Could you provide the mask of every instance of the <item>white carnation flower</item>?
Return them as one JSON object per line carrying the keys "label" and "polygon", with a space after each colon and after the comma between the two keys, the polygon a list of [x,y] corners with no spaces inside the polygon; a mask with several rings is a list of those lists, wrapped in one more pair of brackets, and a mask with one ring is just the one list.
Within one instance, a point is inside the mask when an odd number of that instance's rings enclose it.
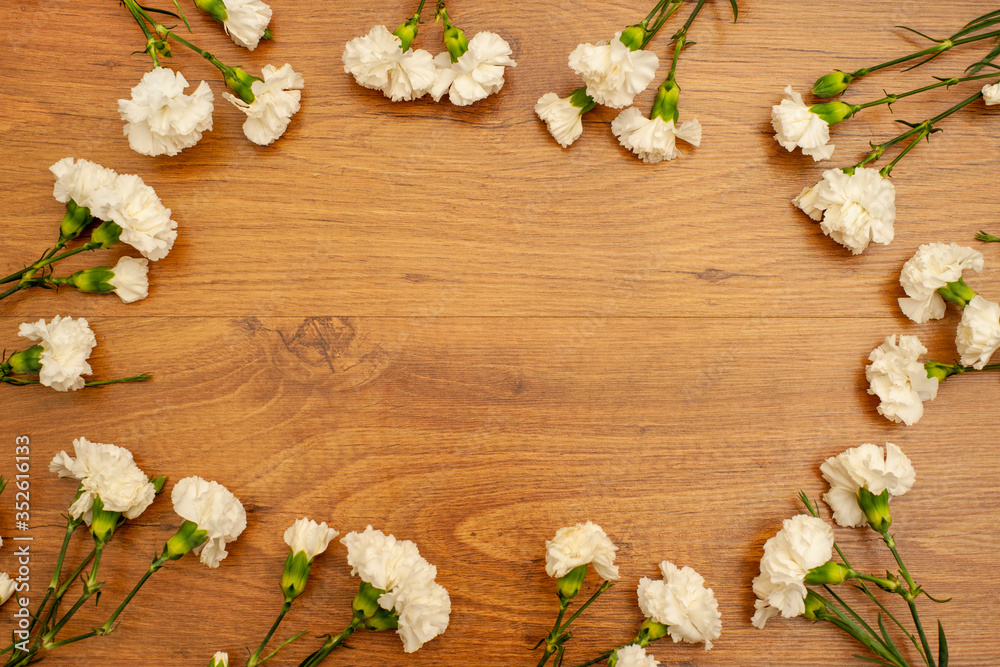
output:
{"label": "white carnation flower", "polygon": [[622,108],[632,104],[634,97],[647,88],[655,76],[659,60],[654,52],[643,50],[631,51],[620,39],[622,32],[618,32],[611,41],[597,44],[579,44],[569,56],[569,67],[579,74],[585,82],[588,94],[598,103],[614,108]]}
{"label": "white carnation flower", "polygon": [[829,159],[833,154],[835,146],[830,143],[829,124],[806,105],[799,94],[789,85],[784,89],[788,97],[772,107],[772,123],[776,139],[780,145],[790,152],[797,147],[801,148],[803,154],[813,157],[814,161]]}
{"label": "white carnation flower", "polygon": [[282,136],[290,123],[291,117],[300,109],[301,89],[305,87],[303,77],[286,64],[279,69],[267,64],[262,70],[263,80],[252,81],[251,88],[255,100],[249,104],[229,93],[223,93],[224,97],[248,116],[242,127],[246,137],[256,144],[264,146],[269,145]]}
{"label": "white carnation flower", "polygon": [[863,252],[871,242],[887,245],[893,240],[894,234],[893,224],[896,216],[895,205],[895,189],[891,180],[882,177],[877,169],[859,168],[851,176],[838,169],[827,170],[819,183],[811,188],[805,188],[792,202],[813,219],[821,222],[822,231],[855,254]]}
{"label": "white carnation flower", "polygon": [[974,249],[956,244],[932,243],[921,245],[913,257],[904,264],[900,277],[900,283],[908,297],[898,299],[899,305],[904,314],[915,322],[924,323],[931,319],[939,319],[944,316],[946,309],[945,300],[936,290],[962,278],[962,272],[968,268],[978,273],[983,267],[983,255]]}
{"label": "white carnation flower", "polygon": [[16,583],[10,578],[8,574],[4,572],[0,572],[0,605],[2,605],[13,596],[16,589]]}
{"label": "white carnation flower", "polygon": [[939,382],[937,378],[928,377],[924,364],[918,358],[927,351],[916,336],[901,335],[897,346],[895,335],[891,335],[869,355],[869,359],[872,363],[866,366],[866,377],[870,385],[868,393],[879,397],[881,401],[877,411],[891,421],[911,425],[917,422],[923,415],[923,401],[936,398]]}
{"label": "white carnation flower", "polygon": [[437,69],[432,55],[428,51],[408,49],[405,53],[401,50],[402,40],[383,25],[375,25],[366,36],[358,37],[347,42],[343,56],[345,72],[351,74],[359,84],[366,88],[380,90],[393,101],[408,101],[420,98],[430,90],[437,78]]}
{"label": "white carnation flower", "polygon": [[652,656],[647,654],[646,649],[636,644],[631,644],[620,648],[615,652],[617,660],[616,667],[657,667],[661,664]]}
{"label": "white carnation flower", "polygon": [[833,511],[833,518],[840,526],[859,527],[867,523],[866,517],[859,505],[858,494],[860,489],[864,488],[876,495],[888,490],[890,499],[904,494],[910,490],[915,480],[915,472],[909,459],[895,444],[887,443],[885,449],[872,444],[864,444],[847,450],[836,456],[827,459],[820,467],[823,477],[830,485],[830,491],[824,495],[824,499]]}
{"label": "white carnation flower", "polygon": [[405,653],[411,653],[421,648],[423,644],[443,633],[448,627],[451,608],[450,596],[445,588],[436,582],[429,582],[422,585],[407,586],[399,597],[395,601],[394,607],[399,617],[397,632],[403,643]]}
{"label": "white carnation flower", "polygon": [[672,563],[665,560],[660,563],[663,580],[654,580],[644,577],[639,582],[637,592],[640,608],[645,616],[669,627],[668,631],[674,642],[684,641],[691,643],[704,642],[706,651],[712,649],[712,642],[720,637],[722,626],[718,603],[711,588],[706,588],[704,578],[691,567],[678,568]]}
{"label": "white carnation flower", "polygon": [[182,479],[173,487],[172,500],[175,512],[183,518],[196,524],[198,528],[208,533],[207,541],[195,548],[193,552],[200,555],[201,562],[215,569],[228,554],[225,548],[228,543],[236,540],[246,527],[246,514],[243,505],[228,489],[214,481],[207,481],[200,477],[194,476]]}
{"label": "white carnation flower", "polygon": [[91,212],[100,219],[113,222],[121,228],[120,240],[136,249],[147,259],[155,261],[167,256],[177,237],[177,223],[170,218],[172,212],[163,205],[153,188],[145,184],[139,176],[127,174],[117,176],[111,186],[103,188],[93,194],[94,207]]}
{"label": "white carnation flower", "polygon": [[804,601],[807,591],[804,580],[809,571],[826,563],[832,558],[834,535],[830,526],[816,516],[798,515],[784,521],[782,530],[765,543],[763,556],[760,563],[760,575],[753,580],[753,589],[758,598],[755,602],[756,611],[751,621],[755,627],[763,628],[767,620],[779,613],[787,618],[801,615],[805,610]]}
{"label": "white carnation flower", "polygon": [[552,540],[546,541],[546,572],[550,577],[561,578],[580,565],[592,564],[600,577],[605,580],[614,580],[619,578],[618,568],[614,563],[616,547],[600,526],[589,521],[570,527],[559,528]]}
{"label": "white carnation flower", "polygon": [[542,96],[535,105],[535,112],[546,124],[548,131],[559,144],[565,148],[575,142],[582,134],[582,110],[571,104],[570,97],[559,98],[557,94],[550,92]]}
{"label": "white carnation flower", "polygon": [[41,384],[60,391],[77,390],[83,388],[85,381],[82,376],[91,374],[92,370],[87,360],[96,344],[96,338],[85,318],[62,317],[57,314],[48,324],[43,318],[34,323],[21,323],[18,335],[38,343],[43,348],[40,357],[41,370],[38,376]]}
{"label": "white carnation flower", "polygon": [[635,153],[643,162],[652,163],[678,158],[681,154],[676,147],[676,139],[681,139],[695,146],[701,145],[702,129],[697,119],[686,121],[678,126],[659,117],[648,119],[635,107],[630,107],[619,114],[612,123],[611,128],[613,132],[619,139],[620,144]]}
{"label": "white carnation flower", "polygon": [[229,658],[228,653],[220,651],[215,653],[209,664],[209,667],[229,667]]}
{"label": "white carnation flower", "polygon": [[71,200],[79,206],[90,209],[93,205],[92,196],[96,192],[113,184],[118,175],[115,171],[84,159],[74,160],[71,156],[60,160],[50,167],[50,171],[55,175],[54,196],[56,200],[64,204]]}
{"label": "white carnation flower", "polygon": [[223,23],[226,31],[236,45],[242,46],[252,51],[257,47],[267,28],[272,16],[272,8],[260,0],[221,0],[225,6],[228,17]]}
{"label": "white carnation flower", "polygon": [[970,365],[977,369],[982,369],[996,350],[1000,347],[1000,306],[977,295],[965,307],[956,335],[956,345],[961,358],[961,364]]}
{"label": "white carnation flower", "polygon": [[115,287],[114,291],[124,303],[129,303],[146,298],[148,294],[148,260],[141,258],[137,259],[127,256],[122,256],[113,269],[114,276],[107,281]]}
{"label": "white carnation flower", "polygon": [[413,652],[446,629],[450,612],[450,599],[445,589],[435,582],[437,569],[420,556],[417,546],[411,541],[401,540],[368,526],[364,532],[351,532],[340,540],[348,549],[348,562],[352,569],[352,573],[379,590],[386,592],[379,597],[378,603],[385,610],[393,609],[399,618],[398,633],[404,644],[404,651]]}
{"label": "white carnation flower", "polygon": [[995,105],[1000,104],[1000,82],[997,83],[984,85],[982,89],[982,94],[986,105]]}
{"label": "white carnation flower", "polygon": [[439,101],[446,91],[451,103],[460,106],[467,106],[501,90],[504,84],[505,67],[515,67],[516,63],[510,56],[512,51],[508,43],[495,33],[489,32],[479,32],[468,43],[468,50],[453,64],[449,52],[442,52],[433,59],[437,69],[435,82],[430,91],[435,101]]}
{"label": "white carnation flower", "polygon": [[60,476],[77,480],[81,485],[81,493],[69,508],[69,513],[76,519],[82,518],[88,526],[91,522],[94,499],[100,497],[105,511],[120,512],[128,519],[135,519],[154,501],[155,488],[143,471],[135,464],[131,451],[115,445],[91,442],[81,437],[73,441],[76,458],[71,457],[66,451],[59,452],[52,460],[49,469]]}
{"label": "white carnation flower", "polygon": [[340,533],[328,527],[325,522],[319,523],[307,518],[302,518],[295,521],[284,533],[284,540],[290,548],[292,553],[304,552],[310,562],[318,555],[326,551],[330,541]]}
{"label": "white carnation flower", "polygon": [[132,99],[119,99],[119,114],[125,122],[124,132],[133,151],[150,156],[167,155],[172,156],[200,141],[203,131],[212,130],[213,94],[208,84],[203,80],[190,96],[183,92],[189,85],[182,73],[158,66],[144,75],[138,85],[131,89]]}

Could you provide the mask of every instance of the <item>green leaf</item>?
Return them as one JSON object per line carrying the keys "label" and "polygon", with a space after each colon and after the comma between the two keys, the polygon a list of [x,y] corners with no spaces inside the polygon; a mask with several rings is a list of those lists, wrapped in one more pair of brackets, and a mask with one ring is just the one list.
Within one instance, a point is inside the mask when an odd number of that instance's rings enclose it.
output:
{"label": "green leaf", "polygon": [[173,0],[173,3],[180,15],[179,18],[181,18],[189,32],[193,32],[188,21],[184,12],[179,3],[179,0]]}
{"label": "green leaf", "polygon": [[949,654],[947,642],[943,627],[940,621],[938,621],[938,625],[939,633],[938,637],[939,645],[939,667],[947,667],[949,658]]}
{"label": "green leaf", "polygon": [[734,18],[734,23],[738,21],[738,11],[737,0],[730,0],[733,12]]}

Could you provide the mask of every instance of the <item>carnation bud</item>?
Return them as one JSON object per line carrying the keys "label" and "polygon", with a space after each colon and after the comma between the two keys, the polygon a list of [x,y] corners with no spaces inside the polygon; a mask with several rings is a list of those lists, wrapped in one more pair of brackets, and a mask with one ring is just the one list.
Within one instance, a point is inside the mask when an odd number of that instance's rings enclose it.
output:
{"label": "carnation bud", "polygon": [[386,592],[376,588],[367,582],[362,581],[360,585],[359,591],[352,602],[352,608],[356,618],[368,619],[374,616],[381,608],[378,603],[378,598]]}
{"label": "carnation bud", "polygon": [[838,70],[830,73],[818,79],[814,85],[812,91],[813,94],[821,98],[827,98],[832,97],[841,93],[848,88],[853,80],[852,75]]}
{"label": "carnation bud", "polygon": [[9,367],[13,373],[22,374],[38,373],[41,369],[40,356],[43,350],[42,345],[35,345],[26,350],[15,353],[7,360],[5,366]]}
{"label": "carnation bud", "polygon": [[888,489],[883,490],[880,494],[876,495],[864,487],[860,487],[858,494],[859,506],[863,511],[871,527],[878,532],[883,534],[887,532],[891,524],[891,518],[889,506],[889,494]]}
{"label": "carnation bud", "polygon": [[837,101],[813,105],[809,110],[832,126],[848,119],[860,110],[861,106],[851,105],[841,101]]}
{"label": "carnation bud", "polygon": [[90,526],[91,533],[96,543],[102,545],[106,543],[112,536],[119,523],[121,517],[121,513],[104,510],[103,503],[99,496],[94,498],[92,509],[92,518]]}
{"label": "carnation bud", "polygon": [[205,542],[208,538],[207,531],[200,529],[197,524],[191,521],[185,521],[177,531],[167,542],[164,548],[163,556],[169,560],[177,560],[192,550]]}
{"label": "carnation bud", "polygon": [[225,4],[222,0],[194,0],[194,4],[199,8],[209,14],[212,18],[221,23],[228,19],[228,15]]}
{"label": "carnation bud", "polygon": [[587,565],[583,564],[572,569],[565,575],[557,579],[557,590],[560,600],[567,601],[578,595],[587,571]]}
{"label": "carnation bud", "polygon": [[79,206],[71,198],[66,204],[66,211],[60,225],[60,235],[59,242],[64,243],[76,237],[91,223],[93,219],[88,208]]}
{"label": "carnation bud", "polygon": [[646,37],[646,30],[640,25],[631,25],[621,33],[620,41],[629,48],[630,51],[635,51],[641,49]]}
{"label": "carnation bud", "polygon": [[668,626],[648,618],[642,623],[639,633],[636,638],[636,643],[645,646],[666,636],[669,630]]}
{"label": "carnation bud", "polygon": [[394,610],[387,610],[380,607],[375,614],[365,620],[364,627],[369,630],[374,631],[383,631],[398,628],[399,617]]}
{"label": "carnation bud", "polygon": [[967,285],[961,277],[956,281],[949,283],[945,286],[938,289],[937,292],[945,299],[964,309],[965,307],[977,294],[972,288]]}
{"label": "carnation bud", "polygon": [[285,601],[290,602],[303,593],[306,582],[311,570],[311,564],[305,551],[291,552],[286,559],[281,584],[281,588],[285,596]]}
{"label": "carnation bud", "polygon": [[656,98],[652,107],[650,117],[653,118],[658,117],[667,122],[676,123],[679,117],[678,104],[679,100],[680,88],[672,78],[669,78],[659,86]]}
{"label": "carnation bud", "polygon": [[122,232],[122,228],[112,221],[103,221],[91,234],[90,244],[98,244],[100,248],[106,249],[118,243]]}
{"label": "carnation bud", "polygon": [[73,273],[69,278],[69,283],[76,287],[80,291],[89,293],[104,294],[113,292],[116,288],[109,281],[115,277],[114,271],[109,267],[94,267],[96,268],[86,269]]}
{"label": "carnation bud", "polygon": [[851,569],[841,564],[831,560],[824,564],[809,570],[804,579],[805,585],[835,585],[843,583],[845,580],[851,577],[853,573]]}
{"label": "carnation bud", "polygon": [[400,38],[401,42],[400,49],[404,52],[408,51],[418,32],[418,26],[417,21],[412,18],[399,26],[392,34]]}
{"label": "carnation bud", "polygon": [[252,90],[252,84],[260,79],[249,74],[239,66],[234,68],[227,68],[224,72],[224,80],[227,86],[236,93],[239,98],[248,104],[252,104],[255,100],[255,96]]}
{"label": "carnation bud", "polygon": [[823,599],[811,591],[808,591],[804,601],[805,606],[805,610],[802,615],[806,620],[817,621],[824,620],[829,617],[829,613],[826,604]]}
{"label": "carnation bud", "polygon": [[224,652],[217,652],[213,657],[209,663],[209,667],[229,667],[229,661],[228,654]]}
{"label": "carnation bud", "polygon": [[963,372],[962,367],[956,364],[946,364],[930,360],[924,360],[924,367],[928,378],[937,378],[939,382],[943,382],[952,375]]}

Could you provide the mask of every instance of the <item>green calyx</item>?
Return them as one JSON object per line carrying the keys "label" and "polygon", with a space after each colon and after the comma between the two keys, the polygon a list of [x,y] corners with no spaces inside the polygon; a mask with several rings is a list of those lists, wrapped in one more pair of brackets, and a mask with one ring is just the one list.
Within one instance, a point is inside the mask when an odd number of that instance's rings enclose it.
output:
{"label": "green calyx", "polygon": [[378,599],[386,592],[376,588],[367,582],[362,581],[359,588],[359,591],[352,602],[352,608],[356,619],[364,620],[372,618],[376,615],[381,608],[378,603]]}
{"label": "green calyx", "polygon": [[252,90],[252,84],[256,81],[261,81],[262,79],[250,75],[240,67],[226,68],[223,72],[224,80],[227,86],[243,101],[248,104],[252,104],[255,100],[255,96]]}
{"label": "green calyx", "polygon": [[195,5],[210,15],[215,20],[220,23],[228,20],[228,15],[225,4],[222,0],[194,0]]}
{"label": "green calyx", "polygon": [[575,567],[565,575],[557,579],[557,592],[561,601],[568,601],[575,597],[579,592],[587,572],[587,564]]}
{"label": "green calyx", "polygon": [[596,105],[595,101],[587,92],[586,85],[573,91],[569,98],[570,104],[580,110],[579,114],[582,115],[593,109]]}
{"label": "green calyx", "polygon": [[639,632],[634,643],[644,647],[667,636],[669,629],[667,625],[660,623],[649,618],[647,618],[642,624]]}
{"label": "green calyx", "polygon": [[850,118],[862,108],[857,105],[851,105],[841,101],[830,102],[817,104],[810,107],[810,111],[818,116],[832,126]]}
{"label": "green calyx", "polygon": [[824,564],[809,570],[804,580],[805,585],[835,585],[840,584],[853,576],[853,571],[849,568],[841,564],[834,561],[829,561]]}
{"label": "green calyx", "polygon": [[122,232],[122,228],[112,221],[103,221],[91,234],[90,244],[101,249],[107,249],[118,243]]}
{"label": "green calyx", "polygon": [[40,345],[35,345],[26,350],[17,352],[9,357],[3,366],[10,369],[8,372],[19,374],[26,374],[39,373],[42,367],[40,360],[40,356],[44,348]]}
{"label": "green calyx", "polygon": [[886,534],[891,524],[891,516],[889,506],[889,493],[887,488],[879,494],[874,494],[866,488],[860,487],[858,494],[859,505],[864,513],[869,524],[873,529],[882,534]]}
{"label": "green calyx", "polygon": [[207,531],[199,528],[197,524],[191,521],[185,521],[171,538],[167,541],[162,554],[162,558],[169,560],[178,560],[186,554],[207,541],[208,537]]}
{"label": "green calyx", "polygon": [[671,76],[661,84],[658,89],[656,98],[653,105],[650,116],[652,118],[660,118],[666,122],[677,123],[679,116],[678,104],[679,102],[680,88]]}
{"label": "green calyx", "polygon": [[944,382],[950,376],[964,372],[965,368],[958,364],[946,364],[930,360],[924,360],[924,367],[928,378],[937,378],[939,382]]}
{"label": "green calyx", "polygon": [[419,31],[418,20],[415,16],[402,24],[394,30],[392,34],[400,38],[401,41],[400,48],[404,53],[409,50],[412,43],[415,39]]}
{"label": "green calyx", "polygon": [[96,544],[101,545],[105,544],[112,536],[115,530],[121,521],[121,512],[105,511],[102,499],[98,496],[94,498],[92,509],[92,520],[90,526],[91,533]]}
{"label": "green calyx", "polygon": [[811,591],[808,591],[804,601],[805,609],[802,616],[808,620],[815,621],[825,620],[830,617],[825,601],[820,597]]}
{"label": "green calyx", "polygon": [[829,98],[839,94],[846,90],[850,85],[854,79],[853,75],[838,70],[825,75],[817,80],[812,89],[812,93],[821,98]]}
{"label": "green calyx", "polygon": [[304,551],[290,553],[286,559],[281,584],[281,588],[285,596],[286,602],[290,602],[303,593],[311,568],[311,562]]}
{"label": "green calyx", "polygon": [[375,614],[370,617],[365,619],[364,624],[365,628],[372,631],[384,631],[398,628],[399,617],[394,610],[387,610],[380,607]]}
{"label": "green calyx", "polygon": [[66,204],[66,211],[60,225],[60,232],[59,243],[63,244],[79,235],[92,221],[93,219],[88,208],[79,206],[71,199]]}
{"label": "green calyx", "polygon": [[621,34],[619,40],[631,51],[641,50],[647,35],[647,30],[645,26],[641,24],[638,24],[627,27]]}
{"label": "green calyx", "polygon": [[109,281],[115,277],[115,273],[111,267],[97,267],[86,269],[73,273],[68,279],[68,283],[71,284],[79,290],[83,292],[99,294],[105,294],[113,292],[116,288]]}
{"label": "green calyx", "polygon": [[957,279],[959,280],[947,284],[936,291],[945,299],[963,309],[977,294],[973,289],[966,284],[962,278]]}

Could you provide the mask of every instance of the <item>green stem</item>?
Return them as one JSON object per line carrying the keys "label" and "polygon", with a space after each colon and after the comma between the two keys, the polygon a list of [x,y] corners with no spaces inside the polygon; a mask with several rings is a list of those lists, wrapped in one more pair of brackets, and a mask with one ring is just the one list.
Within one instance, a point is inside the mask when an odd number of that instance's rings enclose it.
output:
{"label": "green stem", "polygon": [[[644,28],[645,34],[640,48],[645,48],[663,26],[681,6],[682,0],[662,0],[640,25]],[[652,27],[647,27],[649,21],[658,10],[660,14],[653,23]]]}
{"label": "green stem", "polygon": [[853,174],[853,170],[864,166],[881,158],[885,150],[919,133],[926,131],[933,131],[933,126],[937,123],[982,97],[983,92],[979,91],[933,118],[924,121],[915,125],[905,132],[881,144],[873,144],[871,152],[861,162],[844,170]]}
{"label": "green stem", "polygon": [[[151,373],[144,373],[139,375],[123,378],[108,380],[86,382],[83,387],[96,387],[119,383],[123,383],[142,382],[150,380],[152,376]],[[18,386],[31,385],[37,385],[41,384],[39,380],[28,379],[11,376],[0,376],[0,383],[6,383]]]}
{"label": "green stem", "polygon": [[186,40],[161,24],[153,18],[134,0],[121,0],[135,16],[136,12],[151,25],[157,37],[162,40],[172,39],[201,55],[205,59],[218,69],[226,76],[232,72],[232,68],[227,66],[216,58],[215,56]]}
{"label": "green stem", "polygon": [[100,628],[96,628],[95,633],[101,635],[105,635],[110,633],[115,622],[120,615],[150,577],[164,565],[169,559],[164,555],[155,557],[146,572],[108,619]]}
{"label": "green stem", "polygon": [[0,284],[9,283],[22,277],[25,273],[32,272],[32,274],[38,270],[53,263],[77,254],[82,252],[94,250],[102,246],[98,243],[89,242],[83,246],[59,255],[49,256],[32,264],[30,266],[11,274],[0,280]]}
{"label": "green stem", "polygon": [[328,638],[321,648],[305,659],[300,665],[300,667],[313,667],[319,664],[357,630],[363,624],[363,619],[356,616],[344,631],[335,637]]}
{"label": "green stem", "polygon": [[950,87],[957,84],[966,82],[991,78],[996,78],[996,72],[991,74],[944,79],[929,85],[902,93],[896,94],[888,94],[884,97],[867,103],[856,105],[859,110],[868,108],[884,104],[893,104],[899,99],[904,98],[942,87]]}
{"label": "green stem", "polygon": [[597,591],[578,609],[562,627],[559,631],[560,635],[564,633],[570,626],[582,613],[589,606],[602,594],[615,584],[613,581],[604,581]]}
{"label": "green stem", "polygon": [[923,650],[925,661],[928,667],[936,667],[935,661],[918,613],[914,599],[907,599],[906,601],[909,608],[917,630]]}
{"label": "green stem", "polygon": [[916,627],[925,656],[925,661],[928,667],[935,667],[935,662],[915,604],[915,598],[919,595],[920,590],[905,565],[898,551],[893,537],[887,531],[881,533],[882,539],[891,552],[899,568],[900,573],[906,583],[909,590],[902,594],[909,608]]}
{"label": "green stem", "polygon": [[961,39],[947,39],[933,46],[902,57],[872,66],[863,68],[851,73],[850,76],[855,79],[865,76],[869,73],[926,56],[935,56],[951,49],[957,46],[993,37],[1000,36],[1000,31],[995,31]]}
{"label": "green stem", "polygon": [[247,667],[252,667],[263,662],[260,657],[285,616],[288,612],[292,604],[292,600],[286,599],[283,604],[279,613],[275,621],[255,652],[251,655],[247,662]]}
{"label": "green stem", "polygon": [[92,569],[84,585],[83,591],[77,601],[50,630],[46,631],[40,638],[42,645],[48,649],[60,631],[73,617],[86,601],[100,589],[100,583],[96,582],[105,543],[98,542],[95,546]]}
{"label": "green stem", "polygon": [[929,126],[922,129],[908,145],[900,151],[898,155],[888,164],[881,169],[880,173],[883,178],[888,178],[891,174],[896,164],[904,157],[923,139],[931,133],[931,129]]}
{"label": "green stem", "polygon": [[540,660],[537,667],[543,667],[555,651],[554,647],[558,645],[557,642],[559,635],[559,630],[561,626],[562,620],[570,602],[569,598],[565,600],[560,599],[560,608],[554,626],[545,640],[546,647]]}

